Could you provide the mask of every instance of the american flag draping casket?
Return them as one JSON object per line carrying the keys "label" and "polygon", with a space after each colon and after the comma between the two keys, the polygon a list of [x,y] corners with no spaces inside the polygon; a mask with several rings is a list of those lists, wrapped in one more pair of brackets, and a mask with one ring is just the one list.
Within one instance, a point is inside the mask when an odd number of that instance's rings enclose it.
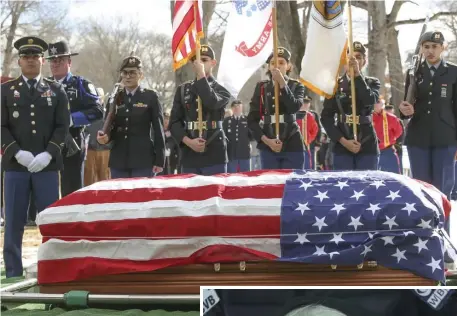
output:
{"label": "american flag draping casket", "polygon": [[200,263],[207,263],[270,260],[333,265],[356,265],[366,261],[375,261],[386,267],[411,271],[417,275],[438,281],[444,281],[444,241],[440,230],[443,224],[444,214],[450,212],[450,204],[436,188],[404,176],[377,171],[326,172],[283,170],[274,170],[212,176],[181,175],[151,178],[108,180],[91,185],[61,199],[39,214],[37,220],[43,240],[38,253],[38,279],[40,284],[74,281],[103,275],[152,271],[166,267]]}

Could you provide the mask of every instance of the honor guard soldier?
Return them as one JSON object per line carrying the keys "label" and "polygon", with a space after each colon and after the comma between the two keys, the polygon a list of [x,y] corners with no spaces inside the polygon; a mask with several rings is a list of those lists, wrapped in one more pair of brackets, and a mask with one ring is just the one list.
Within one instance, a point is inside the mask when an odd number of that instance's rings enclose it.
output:
{"label": "honor guard soldier", "polygon": [[[432,184],[449,197],[454,184],[454,158],[457,147],[456,117],[457,113],[457,66],[442,59],[441,55],[444,49],[444,38],[442,32],[425,32],[420,39],[422,52],[425,58],[419,69],[416,101],[413,105],[403,100],[399,107],[402,119],[410,119],[406,129],[405,143],[410,161],[412,177]],[[407,76],[405,87],[406,92],[410,83]]]}
{"label": "honor guard soldier", "polygon": [[[406,101],[402,102],[399,107],[402,119],[410,119],[406,128],[405,143],[410,161],[412,177],[432,184],[446,195],[449,199],[454,185],[454,159],[457,148],[457,66],[442,59],[441,55],[444,49],[444,38],[442,33],[437,31],[424,32],[420,40],[422,53],[426,59],[420,66],[417,76],[417,91],[415,103],[411,104]],[[406,92],[410,84],[408,76],[405,85]],[[449,230],[449,221],[445,224]]]}
{"label": "honor guard soldier", "polygon": [[[221,85],[215,79],[212,74],[212,69],[217,63],[213,49],[207,45],[201,45],[201,60],[191,59],[197,79],[183,83],[177,88],[170,117],[171,133],[176,140],[181,144],[181,156],[182,173],[190,173],[202,175],[212,175],[227,172],[227,145],[223,127],[223,122],[226,108],[232,95]],[[198,111],[198,97],[202,101],[203,135],[199,136]]]}
{"label": "honor guard soldier", "polygon": [[309,96],[305,96],[303,105],[300,109],[296,116],[298,125],[300,129],[303,138],[304,148],[304,169],[313,169],[314,161],[314,155],[311,149],[311,145],[315,140],[318,133],[318,125],[313,114],[309,110],[309,106],[311,100]]}
{"label": "honor guard soldier", "polygon": [[384,171],[400,174],[401,173],[399,156],[397,155],[397,151],[395,145],[398,138],[403,134],[403,128],[399,120],[395,115],[388,112],[385,108],[384,100],[380,98],[374,107],[373,122],[378,140],[379,148],[380,152],[378,169]]}
{"label": "honor guard soldier", "polygon": [[165,151],[166,160],[165,167],[162,174],[165,175],[180,173],[180,151],[179,144],[171,134],[169,127],[170,113],[164,113],[164,130],[166,150]]}
{"label": "honor guard soldier", "polygon": [[[83,187],[83,167],[86,151],[83,133],[86,126],[102,118],[103,116],[103,106],[100,101],[98,94],[93,84],[83,77],[71,74],[71,67],[72,63],[71,56],[79,55],[76,53],[72,53],[66,41],[60,41],[55,43],[50,43],[48,49],[48,59],[50,63],[50,68],[54,79],[63,85],[70,103],[71,120],[70,133],[71,137],[67,137],[64,149],[62,153],[63,157],[64,168],[62,174],[62,195],[65,196]],[[70,148],[72,144],[67,141],[76,143],[75,149]]]}
{"label": "honor guard soldier", "polygon": [[[270,55],[266,62],[270,66],[267,74],[271,79],[257,83],[250,105],[250,110],[248,116],[248,123],[255,139],[258,143],[258,147],[260,151],[261,163],[263,169],[303,169],[304,163],[304,145],[299,126],[296,121],[296,114],[303,104],[304,94],[305,88],[299,81],[289,78],[292,67],[290,60],[291,54],[288,50],[283,47],[278,47],[278,65],[274,64],[273,54]],[[274,82],[279,83],[279,114],[280,130],[279,135],[275,135],[275,105]],[[259,125],[263,119],[263,128]]]}
{"label": "honor guard soldier", "polygon": [[62,153],[65,136],[68,132],[70,121],[69,103],[62,85],[52,80],[43,77],[41,72],[44,61],[44,52],[48,46],[46,42],[36,37],[24,37],[14,42],[14,46],[19,52],[19,64],[22,73],[20,77],[3,84],[1,90],[1,119],[2,167],[5,172],[4,183],[5,211],[6,219],[3,254],[5,262],[6,277],[15,277],[23,275],[22,255],[22,241],[29,202],[29,197],[33,191],[34,202],[38,213],[59,199],[60,192],[59,181],[59,171],[63,168]]}
{"label": "honor guard soldier", "polygon": [[[330,138],[334,143],[333,154],[333,170],[377,170],[379,153],[377,138],[372,122],[372,115],[374,104],[378,102],[380,83],[377,78],[369,77],[362,75],[362,69],[366,63],[366,48],[359,42],[353,42],[353,49],[354,55],[352,58],[348,57],[348,62],[347,71],[343,76],[338,79],[338,85],[336,94],[331,98],[324,101],[321,117],[322,125]],[[356,122],[353,122],[352,108],[351,81],[348,70],[349,66],[354,69],[354,77],[356,105]],[[354,139],[352,124],[357,124],[357,140]],[[335,114],[337,117],[337,122],[335,125]]]}
{"label": "honor guard soldier", "polygon": [[[121,178],[150,177],[163,171],[165,160],[165,141],[163,127],[163,109],[156,92],[142,87],[139,83],[143,77],[141,60],[134,55],[123,59],[120,69],[123,87],[115,97],[116,112],[111,131],[109,135],[99,131],[97,139],[102,145],[112,141],[109,164],[112,179]],[[151,139],[151,127],[153,131],[153,139]]]}
{"label": "honor guard soldier", "polygon": [[250,150],[251,152],[250,142],[252,139],[251,133],[247,124],[247,117],[243,115],[243,103],[239,100],[234,100],[231,105],[233,115],[225,119],[223,123],[225,133],[228,140],[228,147],[227,149],[229,162],[227,168],[227,173],[245,172],[250,171]]}

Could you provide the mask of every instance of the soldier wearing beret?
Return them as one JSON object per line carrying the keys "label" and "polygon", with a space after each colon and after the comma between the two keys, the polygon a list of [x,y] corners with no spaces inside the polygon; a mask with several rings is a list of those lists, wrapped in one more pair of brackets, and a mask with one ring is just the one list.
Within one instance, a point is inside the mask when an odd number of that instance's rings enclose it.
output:
{"label": "soldier wearing beret", "polygon": [[70,122],[69,103],[63,86],[57,82],[43,77],[41,73],[44,60],[43,55],[48,46],[44,40],[36,37],[27,36],[19,39],[13,44],[19,53],[19,64],[22,74],[17,78],[3,84],[1,88],[1,131],[2,165],[5,174],[4,178],[5,216],[6,221],[3,253],[7,277],[23,276],[22,253],[22,239],[27,216],[30,195],[34,196],[34,203],[38,213],[59,199],[60,195],[59,172],[63,168],[62,153],[65,136],[68,132]]}
{"label": "soldier wearing beret", "polygon": [[225,133],[228,140],[228,155],[229,159],[227,172],[231,173],[240,172],[246,172],[251,170],[250,161],[250,155],[251,149],[250,142],[252,139],[251,133],[248,127],[247,118],[243,113],[243,103],[239,100],[234,100],[231,105],[233,115],[226,118],[223,123]]}
{"label": "soldier wearing beret", "polygon": [[[165,142],[163,126],[163,109],[156,92],[141,86],[140,82],[143,77],[141,60],[137,57],[131,56],[124,59],[120,68],[123,88],[119,91],[115,99],[116,115],[109,135],[99,131],[97,138],[99,143],[104,144],[113,141],[110,153],[109,165],[111,173],[111,178],[123,178],[150,177],[163,171],[165,160]],[[151,127],[153,131],[153,140],[151,136]]]}
{"label": "soldier wearing beret", "polygon": [[409,76],[406,77],[405,92],[407,91],[410,84],[417,84],[417,95],[413,105],[404,100],[399,107],[402,119],[409,119],[406,129],[405,140],[410,161],[412,176],[417,179],[430,183],[442,191],[449,199],[454,183],[454,158],[457,147],[457,66],[444,60],[441,55],[444,50],[444,37],[442,33],[437,31],[430,31],[423,34],[420,40],[422,53],[425,59],[420,66],[417,76],[417,82],[410,82]]}
{"label": "soldier wearing beret", "polygon": [[[305,147],[301,133],[296,120],[296,114],[303,104],[305,87],[300,82],[289,77],[292,67],[290,60],[291,54],[285,47],[278,47],[278,65],[274,64],[273,54],[270,55],[266,62],[269,66],[268,74],[270,80],[261,81],[257,83],[253,96],[250,103],[250,110],[248,116],[248,123],[255,139],[258,143],[258,148],[260,152],[262,169],[303,169],[305,159],[304,154]],[[280,128],[279,135],[276,135],[275,128],[275,103],[274,82],[279,83],[279,118]],[[263,127],[259,124],[263,121]]]}
{"label": "soldier wearing beret", "polygon": [[[201,60],[192,59],[192,64],[196,75],[196,79],[184,83],[177,88],[172,106],[170,121],[170,128],[172,136],[177,140],[181,147],[182,159],[182,173],[190,173],[202,175],[212,175],[226,172],[228,159],[226,138],[223,129],[223,122],[226,108],[230,100],[231,96],[227,89],[218,83],[212,75],[212,70],[216,63],[213,49],[207,45],[201,45]],[[202,100],[203,136],[199,136],[198,113],[198,97]]]}
{"label": "soldier wearing beret", "polygon": [[[333,170],[378,170],[378,165],[379,151],[377,137],[373,126],[372,117],[374,106],[378,101],[379,95],[380,81],[376,78],[364,76],[361,72],[367,61],[366,56],[366,48],[359,42],[353,42],[353,57],[348,57],[348,62],[347,71],[350,67],[354,69],[354,78],[356,105],[356,122],[353,122],[351,87],[352,82],[348,72],[341,76],[338,80],[337,92],[333,97],[325,100],[323,105],[323,109],[321,115],[321,121],[323,126],[334,145],[333,152]],[[357,124],[357,141],[354,136],[352,124]],[[335,125],[335,114],[337,117],[337,122]]]}
{"label": "soldier wearing beret", "polygon": [[72,61],[71,56],[75,56],[79,53],[72,53],[69,48],[68,43],[64,41],[60,41],[55,43],[49,43],[47,60],[48,59],[53,77],[51,78],[62,84],[67,94],[70,104],[71,119],[70,134],[76,143],[79,150],[72,150],[67,142],[63,150],[63,158],[64,168],[62,174],[62,195],[65,196],[83,187],[83,165],[86,151],[83,133],[86,126],[102,118],[103,114],[103,106],[100,101],[98,94],[93,84],[85,78],[72,74],[71,69]]}

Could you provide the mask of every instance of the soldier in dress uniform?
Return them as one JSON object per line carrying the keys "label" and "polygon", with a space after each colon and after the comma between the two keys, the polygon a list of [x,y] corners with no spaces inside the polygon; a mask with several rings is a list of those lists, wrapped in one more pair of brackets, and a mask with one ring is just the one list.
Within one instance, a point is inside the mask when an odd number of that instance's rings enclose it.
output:
{"label": "soldier in dress uniform", "polygon": [[164,113],[164,130],[166,150],[166,159],[165,168],[162,174],[167,175],[178,173],[180,173],[180,150],[179,145],[175,138],[171,134],[169,129],[169,125],[170,113]]}
{"label": "soldier in dress uniform", "polygon": [[313,114],[309,111],[309,107],[311,99],[309,96],[304,96],[304,103],[300,109],[296,116],[298,125],[303,138],[305,159],[304,162],[304,169],[313,169],[314,161],[314,155],[311,151],[311,145],[315,140],[318,133],[318,125]]}
{"label": "soldier in dress uniform", "polygon": [[68,132],[70,121],[69,103],[63,86],[57,82],[43,77],[41,72],[44,61],[43,55],[48,46],[46,42],[40,38],[27,36],[19,39],[13,44],[19,54],[19,64],[22,74],[17,78],[3,84],[1,90],[1,127],[2,167],[5,172],[4,185],[6,221],[3,253],[7,277],[23,276],[22,253],[22,240],[29,202],[29,197],[32,191],[38,213],[59,199],[60,194],[59,171],[63,168],[62,153],[65,136]]}
{"label": "soldier in dress uniform", "polygon": [[403,134],[403,128],[399,120],[395,115],[390,113],[385,110],[385,102],[381,97],[374,107],[373,122],[378,140],[380,153],[378,170],[396,173],[400,174],[400,164],[395,145],[398,138]]}
{"label": "soldier in dress uniform", "polygon": [[[377,103],[379,95],[380,81],[376,78],[364,76],[362,70],[366,63],[366,48],[359,42],[353,42],[353,49],[354,55],[352,58],[348,57],[348,67],[354,68],[354,79],[356,99],[356,122],[352,122],[353,118],[352,111],[351,80],[348,72],[338,79],[338,86],[336,94],[331,98],[324,101],[321,117],[322,124],[332,142],[334,142],[333,154],[333,170],[377,170],[379,153],[377,138],[372,122],[372,115],[374,104]],[[354,139],[352,123],[357,124],[357,140]],[[337,115],[337,124],[335,124],[335,115]]]}
{"label": "soldier in dress uniform", "polygon": [[247,117],[243,113],[243,103],[239,100],[234,100],[231,105],[233,115],[225,119],[223,123],[225,133],[228,140],[228,146],[227,151],[229,160],[227,168],[227,173],[245,172],[250,171],[250,155],[251,147],[250,143],[253,138],[247,124]]}
{"label": "soldier in dress uniform", "polygon": [[[196,79],[184,83],[177,88],[173,103],[170,120],[170,128],[172,136],[180,143],[182,155],[181,159],[182,173],[190,173],[202,175],[212,175],[226,172],[228,159],[226,138],[223,129],[223,122],[226,108],[232,95],[225,88],[216,81],[212,74],[212,69],[217,63],[213,49],[207,45],[201,45],[201,60],[192,59],[194,70],[196,74]],[[203,135],[199,136],[198,113],[198,96],[202,101]]]}
{"label": "soldier in dress uniform", "polygon": [[80,76],[72,75],[71,68],[72,63],[71,56],[79,55],[76,53],[72,53],[66,41],[60,41],[55,43],[49,43],[48,52],[48,58],[52,74],[51,78],[62,84],[67,94],[70,104],[71,119],[70,134],[78,146],[81,150],[77,151],[71,150],[67,142],[62,153],[63,157],[64,168],[62,174],[62,195],[65,196],[83,187],[83,166],[86,153],[86,149],[84,137],[84,128],[103,117],[103,106],[99,99],[98,93],[92,83],[88,80]]}
{"label": "soldier in dress uniform", "polygon": [[[263,169],[303,169],[304,163],[304,145],[299,126],[296,121],[296,114],[303,104],[304,93],[305,89],[300,82],[289,77],[292,67],[290,60],[291,54],[285,47],[278,47],[278,65],[274,64],[273,54],[270,55],[266,62],[269,66],[268,75],[271,79],[257,83],[253,96],[250,103],[250,110],[248,116],[248,124],[258,145],[260,151],[261,163]],[[279,83],[279,112],[280,130],[279,135],[276,135],[275,128],[275,119],[274,82]],[[263,119],[263,128],[259,125]]]}
{"label": "soldier in dress uniform", "polygon": [[[98,143],[105,144],[112,141],[109,164],[112,179],[121,178],[150,177],[163,171],[165,160],[165,142],[163,126],[163,110],[156,91],[142,87],[140,83],[143,76],[141,60],[134,55],[123,59],[120,69],[123,88],[119,90],[115,100],[116,112],[115,118],[109,135],[99,131],[97,137]],[[151,127],[153,131],[153,139],[151,139]]]}
{"label": "soldier in dress uniform", "polygon": [[[457,148],[457,66],[442,59],[441,55],[444,49],[444,35],[438,31],[430,31],[423,34],[420,39],[422,52],[425,58],[420,67],[418,75],[416,100],[413,105],[404,100],[399,107],[402,119],[410,119],[406,128],[405,144],[408,151],[412,175],[415,178],[432,184],[439,189],[449,198],[454,184],[454,159]],[[410,84],[408,75],[405,85],[406,92]]]}

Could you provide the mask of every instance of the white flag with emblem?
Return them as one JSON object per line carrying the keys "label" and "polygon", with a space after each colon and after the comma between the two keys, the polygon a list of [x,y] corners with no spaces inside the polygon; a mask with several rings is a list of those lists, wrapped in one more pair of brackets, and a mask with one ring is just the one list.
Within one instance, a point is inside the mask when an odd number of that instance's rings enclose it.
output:
{"label": "white flag with emblem", "polygon": [[221,57],[221,60],[217,76],[218,81],[236,97],[244,85],[252,75],[256,71],[266,62],[266,60],[273,50],[272,19],[272,2],[263,0],[238,0],[232,2],[232,6],[227,25]]}
{"label": "white flag with emblem", "polygon": [[336,91],[338,74],[341,66],[345,63],[347,47],[347,37],[343,25],[343,13],[342,6],[340,1],[314,1],[311,10],[306,43],[306,51],[301,63],[301,68],[300,77],[303,84],[312,91],[320,95],[328,98],[334,95]]}

